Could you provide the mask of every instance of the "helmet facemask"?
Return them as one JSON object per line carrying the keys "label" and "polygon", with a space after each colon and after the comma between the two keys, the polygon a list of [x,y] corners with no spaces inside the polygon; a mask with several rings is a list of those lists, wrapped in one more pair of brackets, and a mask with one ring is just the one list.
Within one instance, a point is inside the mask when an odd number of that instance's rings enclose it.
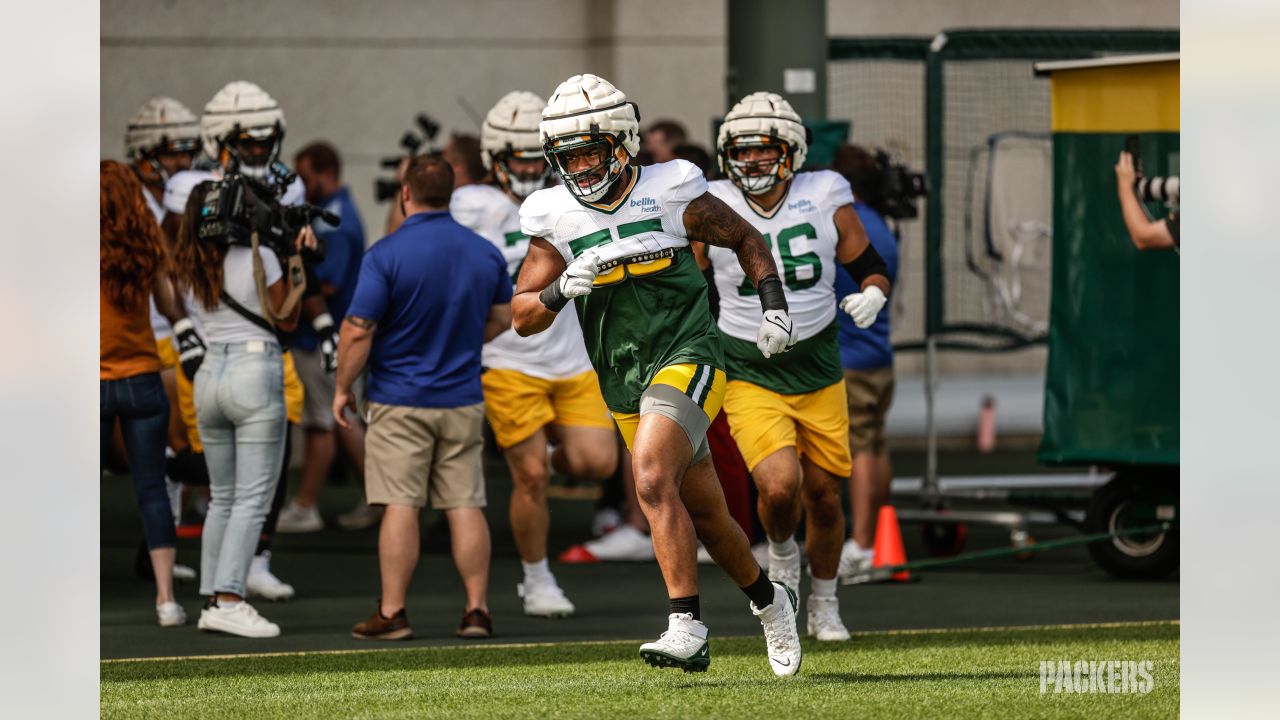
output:
{"label": "helmet facemask", "polygon": [[[153,146],[131,153],[131,158],[134,169],[142,182],[163,185],[173,174],[190,168],[200,149],[200,139],[191,137],[171,138],[165,135]],[[166,167],[165,156],[186,155],[186,161],[174,163],[172,169]]]}
{"label": "helmet facemask", "polygon": [[[622,175],[630,156],[613,134],[596,132],[589,135],[577,135],[551,139],[543,149],[552,168],[561,176],[567,189],[582,202],[597,202],[607,194],[610,188]],[[594,155],[594,161],[591,165],[575,172],[571,170],[570,159],[580,158],[584,155]]]}
{"label": "helmet facemask", "polygon": [[[512,150],[509,144],[507,150],[497,153],[490,153],[491,164],[496,178],[503,189],[522,200],[538,190],[544,188],[553,169],[540,151]],[[542,170],[535,172],[518,172],[510,162],[513,158],[528,161],[537,159]]]}
{"label": "helmet facemask", "polygon": [[[780,183],[793,177],[793,153],[789,144],[779,139],[776,134],[766,135],[742,135],[730,138],[721,150],[723,166],[730,180],[744,192],[750,195],[759,195],[767,192]],[[761,151],[776,150],[776,157],[760,159]]]}
{"label": "helmet facemask", "polygon": [[237,125],[221,141],[221,156],[224,167],[232,158],[242,174],[263,182],[271,175],[278,160],[283,137],[283,129],[278,123],[274,125],[243,128]]}

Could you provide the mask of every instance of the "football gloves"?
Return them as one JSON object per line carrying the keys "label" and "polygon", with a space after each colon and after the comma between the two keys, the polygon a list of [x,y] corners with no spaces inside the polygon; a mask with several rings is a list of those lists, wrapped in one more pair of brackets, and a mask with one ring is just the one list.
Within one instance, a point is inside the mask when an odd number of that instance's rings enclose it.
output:
{"label": "football gloves", "polygon": [[855,293],[845,296],[840,302],[840,309],[851,316],[852,320],[858,328],[864,329],[873,324],[879,312],[884,306],[886,302],[886,297],[879,287],[873,285],[866,288],[860,293]]}
{"label": "football gloves", "polygon": [[190,318],[184,317],[172,324],[178,344],[179,360],[183,373],[190,381],[194,382],[195,375],[202,363],[206,350],[206,345],[197,332]]}
{"label": "football gloves", "polygon": [[757,337],[757,346],[765,358],[784,352],[794,347],[796,336],[795,327],[786,310],[766,310]]}

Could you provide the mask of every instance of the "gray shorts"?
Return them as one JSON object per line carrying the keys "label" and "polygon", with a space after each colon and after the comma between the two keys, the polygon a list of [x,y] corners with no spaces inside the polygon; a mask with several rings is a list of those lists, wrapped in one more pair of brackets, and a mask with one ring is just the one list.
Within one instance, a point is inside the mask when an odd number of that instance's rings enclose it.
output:
{"label": "gray shorts", "polygon": [[673,386],[664,384],[653,384],[644,391],[641,397],[639,416],[654,412],[675,421],[685,432],[693,449],[692,465],[709,456],[710,452],[706,435],[710,422],[706,412],[688,395]]}
{"label": "gray shorts", "polygon": [[335,423],[332,414],[332,407],[335,391],[335,375],[324,372],[322,365],[322,354],[319,350],[311,351],[294,348],[292,352],[294,356],[297,371],[304,388],[302,423],[305,428],[316,430],[333,430]]}

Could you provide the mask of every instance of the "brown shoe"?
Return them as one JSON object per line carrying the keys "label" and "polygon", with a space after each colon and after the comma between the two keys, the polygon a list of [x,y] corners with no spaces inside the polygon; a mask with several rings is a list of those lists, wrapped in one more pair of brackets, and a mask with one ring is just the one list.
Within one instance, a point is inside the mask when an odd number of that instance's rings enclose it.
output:
{"label": "brown shoe", "polygon": [[457,635],[463,638],[487,638],[491,636],[493,631],[491,617],[487,611],[477,608],[464,613]]}
{"label": "brown shoe", "polygon": [[413,637],[413,632],[410,626],[405,609],[401,609],[391,618],[385,617],[380,613],[380,604],[368,620],[354,626],[352,630],[352,637],[359,639],[388,640],[396,640],[409,639]]}

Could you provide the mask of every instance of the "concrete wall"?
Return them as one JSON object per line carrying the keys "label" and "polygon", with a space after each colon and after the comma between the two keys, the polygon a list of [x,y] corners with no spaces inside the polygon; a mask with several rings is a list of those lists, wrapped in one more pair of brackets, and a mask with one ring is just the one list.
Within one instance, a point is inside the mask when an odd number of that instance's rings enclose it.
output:
{"label": "concrete wall", "polygon": [[1179,0],[828,0],[827,27],[831,36],[890,35],[932,35],[944,29],[973,28],[1022,28],[1045,27],[1100,28],[1175,28],[1179,26]]}

